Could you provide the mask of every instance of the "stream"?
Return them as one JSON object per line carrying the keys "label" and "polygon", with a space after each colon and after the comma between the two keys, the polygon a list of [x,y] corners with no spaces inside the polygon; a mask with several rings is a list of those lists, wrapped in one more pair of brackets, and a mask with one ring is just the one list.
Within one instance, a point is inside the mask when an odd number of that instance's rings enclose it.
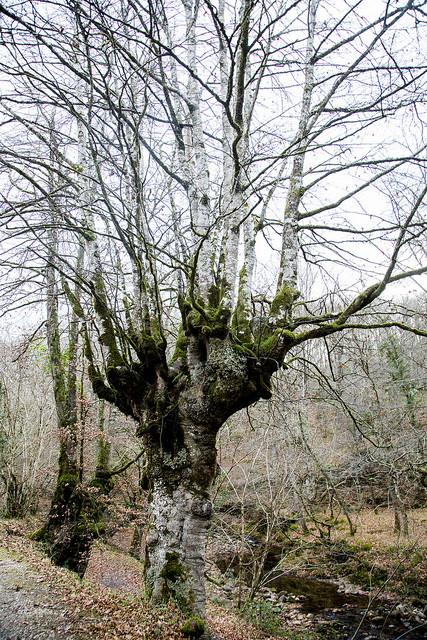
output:
{"label": "stream", "polygon": [[[404,605],[396,605],[395,601],[377,598],[370,603],[369,595],[363,594],[344,593],[337,584],[319,579],[280,574],[272,574],[267,587],[274,590],[280,601],[297,603],[297,614],[305,614],[312,622],[315,627],[324,626],[325,638],[334,638],[341,640],[427,640],[427,619],[421,610]],[[427,606],[423,611],[427,613]],[[291,620],[292,609],[289,615]]]}
{"label": "stream", "polygon": [[[284,573],[273,569],[265,574],[263,582],[264,587],[259,594],[260,599],[280,606],[280,616],[284,621],[284,628],[301,632],[315,630],[323,640],[427,640],[427,602],[408,604],[406,600],[390,597],[383,594],[376,596],[377,590],[373,590],[372,594],[358,592],[357,587],[338,583],[325,579]],[[218,553],[214,561],[221,573],[231,570],[237,578],[238,566],[229,555]],[[253,576],[249,570],[245,574],[246,587],[249,591]],[[274,568],[281,558],[275,555],[268,564]]]}

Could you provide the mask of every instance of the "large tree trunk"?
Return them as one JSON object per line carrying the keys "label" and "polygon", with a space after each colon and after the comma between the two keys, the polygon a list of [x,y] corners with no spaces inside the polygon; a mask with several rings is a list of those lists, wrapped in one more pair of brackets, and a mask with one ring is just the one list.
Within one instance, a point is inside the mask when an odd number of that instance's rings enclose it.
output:
{"label": "large tree trunk", "polygon": [[201,497],[197,493],[182,485],[178,486],[172,492],[160,482],[153,489],[152,516],[153,530],[147,540],[146,549],[146,582],[150,589],[152,601],[157,603],[172,597],[183,610],[204,616],[205,596],[204,580],[206,535],[210,522],[212,509],[210,501]]}
{"label": "large tree trunk", "polygon": [[59,431],[61,436],[56,485],[47,521],[41,530],[35,533],[33,537],[47,545],[48,554],[54,563],[66,567],[83,575],[85,566],[85,559],[88,546],[87,540],[75,540],[75,530],[82,507],[82,496],[79,490],[79,475],[77,466],[76,455],[75,429],[65,425],[61,425]]}
{"label": "large tree trunk", "polygon": [[216,435],[219,429],[229,416],[261,397],[268,395],[265,381],[276,366],[275,362],[264,378],[260,372],[251,368],[255,358],[248,358],[228,341],[212,339],[202,360],[200,346],[195,346],[193,354],[189,345],[189,356],[193,358],[193,375],[180,390],[175,387],[161,394],[162,384],[156,383],[156,393],[150,394],[151,408],[141,411],[140,434],[143,440],[149,480],[149,499],[151,510],[151,529],[147,537],[145,555],[146,587],[154,603],[173,598],[185,612],[204,617],[205,597],[204,575],[206,537],[212,514],[210,489],[217,471]]}
{"label": "large tree trunk", "polygon": [[151,528],[146,543],[145,558],[146,584],[152,600],[156,603],[173,598],[183,611],[204,617],[205,597],[204,581],[206,536],[210,524],[212,509],[209,492],[216,470],[216,454],[215,439],[218,428],[216,424],[208,426],[195,424],[181,418],[178,432],[182,436],[168,450],[159,446],[155,439],[146,444],[151,479],[150,496]]}
{"label": "large tree trunk", "polygon": [[58,472],[55,490],[47,520],[43,528],[34,535],[35,539],[45,543],[49,556],[54,563],[67,568],[83,575],[86,567],[90,541],[87,535],[80,530],[79,523],[82,511],[84,498],[81,488],[76,458],[76,445],[74,435],[74,430],[65,426],[60,429],[61,437],[58,465]]}
{"label": "large tree trunk", "polygon": [[[204,619],[205,594],[204,583],[206,537],[212,510],[209,494],[217,469],[216,454],[216,436],[220,428],[230,416],[260,399],[271,397],[270,380],[290,343],[286,343],[287,334],[275,334],[266,323],[260,329],[256,345],[239,345],[229,337],[228,315],[219,310],[216,314],[204,315],[184,304],[182,309],[184,336],[177,341],[176,352],[170,364],[166,363],[165,343],[148,336],[138,344],[140,363],[127,364],[110,356],[111,364],[104,379],[97,368],[92,368],[92,383],[98,396],[112,402],[124,413],[139,421],[138,433],[143,442],[151,517],[151,528],[146,540],[145,555],[146,589],[154,603],[173,598],[185,613]],[[242,339],[251,331],[242,314],[241,331]]]}

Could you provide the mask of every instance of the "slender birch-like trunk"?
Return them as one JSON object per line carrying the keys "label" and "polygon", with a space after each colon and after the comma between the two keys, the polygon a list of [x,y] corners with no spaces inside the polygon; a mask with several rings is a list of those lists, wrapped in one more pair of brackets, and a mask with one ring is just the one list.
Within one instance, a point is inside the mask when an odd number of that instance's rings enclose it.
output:
{"label": "slender birch-like trunk", "polygon": [[313,0],[310,4],[308,19],[308,28],[305,67],[305,75],[300,116],[289,185],[283,220],[281,257],[277,285],[277,294],[282,293],[282,299],[287,302],[282,307],[282,320],[289,314],[293,303],[298,294],[297,277],[297,268],[299,244],[298,239],[298,215],[299,207],[303,194],[303,174],[305,157],[308,143],[310,111],[314,84],[314,35],[317,11],[319,4],[319,0]]}
{"label": "slender birch-like trunk", "polygon": [[[60,253],[58,231],[60,223],[60,210],[58,204],[52,198],[50,210],[50,223],[48,233],[48,259],[46,269],[47,313],[46,320],[48,353],[53,385],[58,425],[59,445],[58,474],[50,511],[44,527],[36,534],[37,538],[47,543],[50,557],[58,564],[66,566],[80,573],[84,571],[87,543],[83,535],[81,540],[75,540],[74,531],[81,508],[81,498],[78,488],[80,482],[78,452],[77,362],[80,322],[75,312],[72,312],[68,328],[67,353],[68,365],[65,364],[64,349],[61,343],[61,330],[59,316],[59,308],[58,273],[56,269]],[[51,162],[54,167],[55,160],[55,140],[51,140]],[[81,268],[83,255],[81,247],[78,258],[77,273]],[[77,288],[74,294],[77,301],[79,293]],[[51,191],[53,194],[55,185],[52,181]]]}

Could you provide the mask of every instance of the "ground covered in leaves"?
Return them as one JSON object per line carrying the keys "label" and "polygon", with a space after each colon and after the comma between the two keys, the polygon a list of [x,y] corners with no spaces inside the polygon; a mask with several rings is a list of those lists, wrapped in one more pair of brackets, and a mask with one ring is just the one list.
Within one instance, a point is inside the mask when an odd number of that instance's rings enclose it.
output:
{"label": "ground covered in leaves", "polygon": [[77,640],[78,636],[73,631],[69,622],[69,609],[55,598],[44,578],[25,564],[13,558],[5,551],[0,549],[0,640],[14,640],[20,638],[31,638],[43,640],[53,640],[57,637],[66,637],[70,640]]}
{"label": "ground covered in leaves", "polygon": [[[320,597],[318,608],[311,592],[296,596],[288,592],[284,581],[261,590],[254,602],[246,602],[243,588],[242,609],[238,615],[235,606],[240,586],[232,572],[209,571],[214,580],[208,583],[210,599],[208,610],[209,627],[215,640],[276,640],[281,637],[290,640],[386,640],[400,638],[415,640],[427,637],[427,609],[426,602],[427,564],[425,531],[427,512],[420,510],[411,518],[413,529],[409,539],[397,540],[390,532],[389,514],[380,514],[360,522],[357,536],[349,538],[345,531],[337,530],[331,540],[322,542],[309,535],[306,540],[290,541],[285,556],[287,581],[297,580]],[[52,566],[39,547],[27,538],[32,524],[0,520],[0,640],[133,640],[184,639],[182,632],[183,619],[173,605],[155,609],[145,602],[141,563],[128,554],[131,532],[123,530],[106,544],[95,544],[83,582],[70,572]],[[324,598],[330,587],[332,600],[328,604]],[[357,602],[352,602],[356,593]]]}
{"label": "ground covered in leaves", "polygon": [[[138,561],[124,556],[119,550],[111,552],[101,545],[95,549],[86,579],[82,582],[70,572],[53,566],[36,545],[25,537],[26,531],[15,523],[1,522],[0,527],[0,640],[88,640],[93,638],[99,640],[183,640],[181,629],[183,621],[172,605],[154,609],[143,601],[141,573],[138,569]],[[269,637],[231,612],[213,605],[209,613],[209,621],[213,634],[220,640],[256,640]]]}
{"label": "ground covered in leaves", "polygon": [[120,638],[131,640],[142,638],[147,640],[163,638],[181,639],[179,616],[172,608],[153,610],[135,596],[121,597],[111,590],[81,581],[68,571],[56,568],[23,536],[10,534],[1,536],[0,575],[0,640],[51,640],[86,640],[90,638],[113,640]]}

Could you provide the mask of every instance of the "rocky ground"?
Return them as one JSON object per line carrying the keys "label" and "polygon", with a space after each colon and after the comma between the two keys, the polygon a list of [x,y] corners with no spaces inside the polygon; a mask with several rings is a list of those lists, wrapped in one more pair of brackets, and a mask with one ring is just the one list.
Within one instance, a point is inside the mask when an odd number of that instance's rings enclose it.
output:
{"label": "rocky ground", "polygon": [[[243,615],[265,630],[273,629],[286,638],[310,640],[399,640],[427,640],[427,607],[416,606],[389,595],[381,595],[375,597],[348,584],[323,580],[316,580],[308,576],[296,579],[290,576],[291,588],[301,593],[297,596],[289,591],[289,586],[282,579],[282,586],[286,585],[285,589],[263,587],[248,611],[243,606]],[[225,608],[227,596],[231,608],[235,599],[235,590],[230,582],[224,589],[214,589],[216,595],[210,595]],[[247,588],[241,587],[241,598],[245,599]],[[299,583],[305,583],[305,589],[300,588]]]}

